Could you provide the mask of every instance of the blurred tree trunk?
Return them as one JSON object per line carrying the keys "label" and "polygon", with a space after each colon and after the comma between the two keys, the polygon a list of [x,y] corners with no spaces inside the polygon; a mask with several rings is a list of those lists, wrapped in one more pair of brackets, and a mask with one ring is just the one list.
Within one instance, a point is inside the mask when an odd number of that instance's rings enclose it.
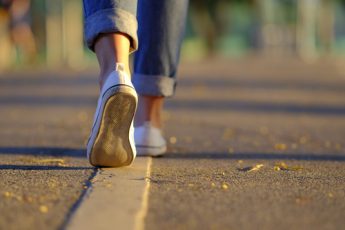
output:
{"label": "blurred tree trunk", "polygon": [[317,57],[317,49],[316,38],[317,32],[316,27],[317,29],[317,19],[318,11],[320,4],[320,0],[298,0],[297,3],[298,16],[297,21],[297,35],[296,39],[297,47],[297,52],[301,58],[307,61],[311,61]]}
{"label": "blurred tree trunk", "polygon": [[275,15],[274,16],[275,8],[275,0],[257,0],[257,4],[259,5],[261,13],[261,18],[262,22],[264,25],[268,24],[272,24],[274,23]]}
{"label": "blurred tree trunk", "polygon": [[84,59],[83,25],[82,14],[82,6],[80,1],[76,0],[66,0],[58,1],[46,0],[46,39],[46,43],[47,65],[51,67],[66,65],[73,68],[78,68],[82,67]]}
{"label": "blurred tree trunk", "polygon": [[275,12],[277,1],[273,0],[257,0],[256,3],[259,9],[259,17],[261,22],[260,31],[260,45],[262,53],[271,55],[276,53],[277,51],[277,35],[279,35],[279,31],[275,22]]}
{"label": "blurred tree trunk", "polygon": [[326,54],[329,54],[332,50],[335,34],[334,28],[335,20],[335,5],[333,0],[322,0],[321,3],[319,19],[319,34],[320,40]]}
{"label": "blurred tree trunk", "polygon": [[202,0],[192,0],[194,1],[190,1],[191,19],[193,25],[192,25],[197,32],[199,34],[204,38],[206,43],[208,55],[211,56],[214,54],[215,50],[215,44],[217,35],[216,26],[213,19],[211,18],[210,11],[208,5],[208,1]]}
{"label": "blurred tree trunk", "polygon": [[9,22],[9,18],[8,13],[4,10],[0,9],[0,70],[8,68],[12,64],[13,58],[13,46],[10,37],[8,27]]}
{"label": "blurred tree trunk", "polygon": [[48,67],[53,67],[60,66],[63,61],[63,54],[62,35],[61,4],[61,2],[59,1],[46,0],[46,59]]}
{"label": "blurred tree trunk", "polygon": [[83,65],[84,48],[83,37],[83,31],[82,8],[81,1],[71,0],[63,0],[62,15],[62,23],[63,45],[63,58],[65,63],[70,67],[78,69]]}

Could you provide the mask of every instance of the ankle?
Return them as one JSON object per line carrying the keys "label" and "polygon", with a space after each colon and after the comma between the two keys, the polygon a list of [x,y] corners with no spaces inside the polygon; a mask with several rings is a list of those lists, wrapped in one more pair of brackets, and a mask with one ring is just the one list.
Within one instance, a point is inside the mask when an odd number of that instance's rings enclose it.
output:
{"label": "ankle", "polygon": [[[99,75],[99,85],[101,89],[103,85],[109,76],[114,70],[115,72],[116,67],[116,63],[110,68],[102,68]],[[130,79],[131,77],[131,75],[130,70],[128,64],[127,65],[123,63],[121,64],[124,64],[124,71],[127,75]]]}
{"label": "ankle", "polygon": [[164,101],[164,97],[151,96],[147,96],[139,95],[139,100],[137,112],[135,116],[135,126],[140,126],[144,125],[145,122],[149,122],[153,127],[160,128],[162,127],[162,122],[161,115],[163,108]]}
{"label": "ankle", "polygon": [[99,83],[101,88],[110,73],[114,71],[117,63],[123,63],[125,67],[125,71],[130,77],[129,64],[129,59],[130,39],[128,35],[121,33],[117,33],[113,34],[104,34],[98,38],[95,44],[95,50],[97,58],[99,63],[100,69],[100,74]]}

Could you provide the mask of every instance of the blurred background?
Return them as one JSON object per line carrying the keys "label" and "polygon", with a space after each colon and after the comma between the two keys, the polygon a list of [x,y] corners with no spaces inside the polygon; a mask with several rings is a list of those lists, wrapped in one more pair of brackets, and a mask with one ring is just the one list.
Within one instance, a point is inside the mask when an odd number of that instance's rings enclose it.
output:
{"label": "blurred background", "polygon": [[[326,57],[340,59],[345,56],[345,0],[191,0],[185,40],[182,51],[182,60],[197,60],[214,56],[239,58],[256,55],[274,57],[297,57],[304,61],[310,62]],[[82,0],[0,0],[0,70],[27,68],[57,68],[62,66],[77,70],[96,65],[96,60],[94,56],[85,46],[83,41]]]}

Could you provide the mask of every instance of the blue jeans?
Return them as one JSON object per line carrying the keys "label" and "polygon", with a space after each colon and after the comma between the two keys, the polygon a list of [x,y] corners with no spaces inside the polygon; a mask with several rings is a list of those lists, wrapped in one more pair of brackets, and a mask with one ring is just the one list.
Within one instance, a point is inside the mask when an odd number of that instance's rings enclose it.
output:
{"label": "blue jeans", "polygon": [[[88,47],[92,49],[97,38],[102,34],[120,32],[127,34],[131,39],[131,51],[137,51],[134,60],[134,73],[132,77],[133,83],[137,91],[141,95],[156,96],[170,96],[174,94],[176,83],[176,75],[180,52],[181,43],[183,38],[188,7],[188,0],[93,0],[83,0],[84,5],[85,29],[85,37]],[[139,40],[140,46],[138,44]]]}

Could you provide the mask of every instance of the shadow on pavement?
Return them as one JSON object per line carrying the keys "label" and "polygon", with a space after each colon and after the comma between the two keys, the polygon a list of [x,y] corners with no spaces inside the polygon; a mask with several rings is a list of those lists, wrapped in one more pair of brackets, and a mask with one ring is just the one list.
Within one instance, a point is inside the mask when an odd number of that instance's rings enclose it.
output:
{"label": "shadow on pavement", "polygon": [[175,99],[168,102],[166,107],[169,109],[190,109],[203,111],[208,110],[229,110],[249,112],[261,112],[280,113],[299,114],[303,113],[307,114],[326,115],[334,115],[341,116],[345,115],[345,106],[339,106],[317,105],[307,105],[288,103],[282,103],[260,102],[247,101],[233,100],[212,100],[212,101],[194,100],[188,101]]}
{"label": "shadow on pavement", "polygon": [[[255,89],[278,90],[291,90],[314,91],[344,92],[345,88],[345,85],[340,82],[317,82],[302,80],[302,78],[295,80],[287,79],[285,80],[281,78],[277,81],[267,80],[257,77],[257,79],[247,79],[247,76],[237,76],[215,77],[211,78],[207,75],[201,75],[196,79],[187,76],[179,81],[180,87],[190,87],[203,85],[209,88],[225,88],[229,89],[236,88],[245,90],[246,89]],[[97,77],[92,75],[83,75],[82,77],[72,78],[67,77],[61,78],[60,74],[53,75],[50,73],[51,76],[46,76],[42,78],[33,78],[26,75],[22,77],[10,78],[0,78],[0,85],[8,87],[29,86],[42,86],[46,87],[49,86],[60,87],[71,86],[75,87],[82,86],[97,86],[98,84]]]}
{"label": "shadow on pavement", "polygon": [[49,74],[50,76],[35,77],[33,78],[28,76],[24,74],[24,76],[22,77],[18,77],[14,78],[12,77],[8,77],[1,79],[0,77],[0,85],[3,86],[9,87],[28,86],[34,86],[45,87],[49,86],[60,87],[64,87],[69,86],[67,87],[89,86],[98,86],[98,81],[96,76],[84,76],[76,78],[71,78],[67,77],[63,78],[57,74],[53,75]]}
{"label": "shadow on pavement", "polygon": [[[86,155],[86,150],[84,149],[62,148],[56,147],[0,147],[0,156],[5,154],[10,155],[27,155],[31,156],[60,157],[80,157],[84,158]],[[40,165],[18,164],[0,164],[0,170],[37,170],[37,171],[41,170],[45,171],[46,170],[84,170],[93,169],[93,166],[87,167],[74,166],[62,165]]]}
{"label": "shadow on pavement", "polygon": [[13,165],[0,165],[0,170],[27,170],[31,171],[33,170],[42,171],[49,170],[47,171],[54,170],[84,170],[93,169],[95,168],[91,166],[89,167],[68,166],[57,166],[39,165],[15,165],[11,164]]}
{"label": "shadow on pavement", "polygon": [[79,106],[96,106],[97,101],[97,97],[89,96],[54,96],[44,96],[46,97],[38,96],[32,96],[26,95],[28,96],[9,96],[1,97],[0,100],[0,105],[17,105],[40,106],[74,106],[72,107]]}
{"label": "shadow on pavement", "polygon": [[[274,160],[297,160],[320,161],[345,161],[345,153],[338,154],[334,154],[326,153],[322,155],[321,154],[307,153],[253,153],[249,152],[229,153],[220,153],[200,152],[195,153],[168,153],[162,157],[157,157],[164,159],[251,159]],[[84,149],[63,148],[55,147],[0,147],[0,155],[5,154],[41,156],[62,157],[70,156],[71,157],[80,157],[84,158],[86,155],[86,150]]]}
{"label": "shadow on pavement", "polygon": [[[289,103],[284,102],[284,103],[261,102],[237,100],[217,100],[207,101],[194,99],[190,101],[174,99],[167,102],[166,104],[166,108],[171,109],[189,109],[205,111],[206,110],[213,110],[222,111],[231,110],[245,112],[264,112],[277,113],[300,114],[330,115],[341,116],[345,115],[345,106],[319,105],[308,105]],[[8,96],[0,98],[0,105],[16,105],[39,106],[95,106],[97,101],[97,97],[77,96],[41,97],[40,96]]]}
{"label": "shadow on pavement", "polygon": [[201,76],[197,79],[188,79],[188,77],[184,78],[180,83],[181,87],[189,86],[188,87],[203,85],[208,88],[222,88],[231,89],[235,88],[243,90],[259,89],[272,90],[291,90],[311,91],[313,92],[318,91],[345,92],[345,85],[340,82],[334,83],[317,82],[298,80],[293,81],[290,79],[284,80],[280,78],[279,81],[266,80],[258,78],[259,79],[246,79],[246,75],[241,79],[235,79],[228,77],[225,79],[221,79],[217,78],[211,79],[207,76]]}
{"label": "shadow on pavement", "polygon": [[27,155],[42,156],[46,156],[59,157],[63,156],[78,157],[85,157],[86,155],[86,150],[84,149],[63,148],[58,147],[0,147],[0,155],[3,154]]}
{"label": "shadow on pavement", "polygon": [[171,153],[166,155],[161,159],[184,159],[188,160],[188,159],[192,160],[199,159],[230,159],[241,160],[245,159],[260,160],[291,160],[312,161],[341,161],[341,162],[345,161],[345,155],[327,154],[322,155],[310,153],[286,153],[282,154],[278,153],[231,153],[233,154],[225,153]]}

